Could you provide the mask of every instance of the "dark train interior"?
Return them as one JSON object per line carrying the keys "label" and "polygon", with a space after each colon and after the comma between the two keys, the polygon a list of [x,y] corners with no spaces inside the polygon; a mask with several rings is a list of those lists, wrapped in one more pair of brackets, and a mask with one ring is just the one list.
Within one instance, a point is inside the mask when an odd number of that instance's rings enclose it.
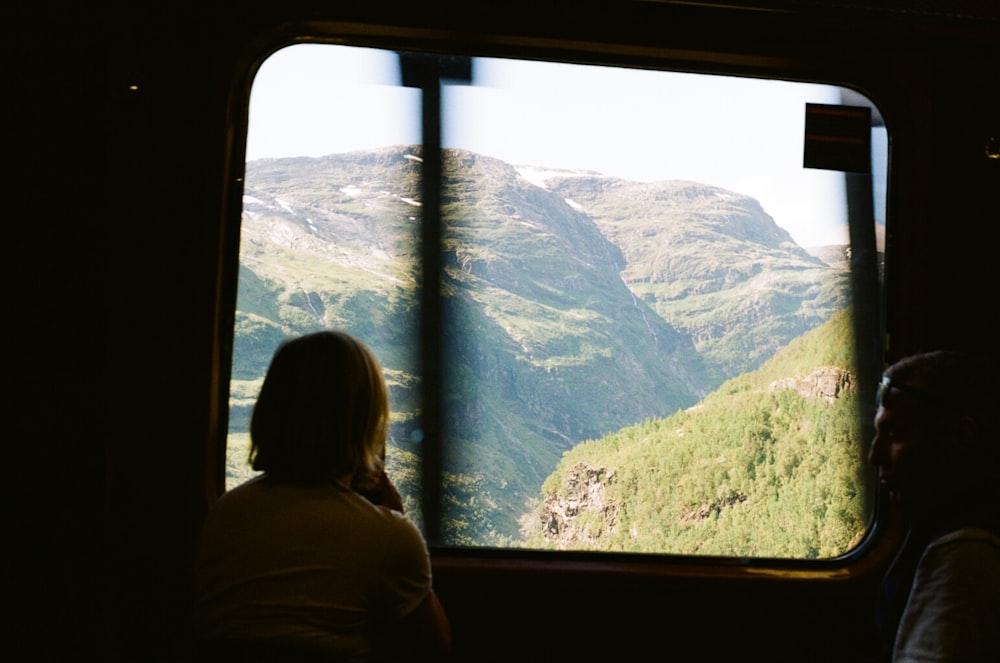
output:
{"label": "dark train interior", "polygon": [[[5,103],[7,233],[10,352],[14,365],[11,444],[28,462],[7,470],[17,476],[11,501],[18,566],[9,570],[21,592],[9,648],[32,660],[183,661],[186,655],[188,592],[194,543],[206,511],[222,489],[241,188],[246,140],[246,96],[256,66],[282,45],[312,41],[464,55],[501,56],[823,82],[855,89],[876,103],[889,133],[883,287],[860,344],[884,363],[916,351],[946,347],[996,355],[991,288],[1000,278],[998,192],[1000,188],[1000,7],[993,1],[775,0],[460,3],[311,0],[235,3],[165,0],[134,4],[18,3],[4,7]],[[431,546],[435,588],[452,621],[455,660],[873,661],[871,611],[876,589],[901,537],[896,518],[880,506],[864,544],[850,554],[820,564],[670,556],[525,554]]]}

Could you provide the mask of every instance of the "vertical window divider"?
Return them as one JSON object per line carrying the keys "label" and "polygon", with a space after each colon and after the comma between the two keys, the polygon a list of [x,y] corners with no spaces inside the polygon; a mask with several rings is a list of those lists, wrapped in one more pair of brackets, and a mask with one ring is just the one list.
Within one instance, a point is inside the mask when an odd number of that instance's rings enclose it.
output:
{"label": "vertical window divider", "polygon": [[442,472],[446,428],[443,403],[443,388],[446,380],[444,364],[443,265],[443,227],[441,211],[441,193],[444,185],[443,178],[441,128],[441,79],[447,77],[460,82],[471,82],[471,62],[469,58],[440,56],[400,52],[399,57],[403,85],[421,89],[422,128],[421,211],[421,272],[419,361],[421,380],[420,390],[422,438],[421,445],[421,506],[424,523],[424,533],[429,546],[441,544],[442,518]]}

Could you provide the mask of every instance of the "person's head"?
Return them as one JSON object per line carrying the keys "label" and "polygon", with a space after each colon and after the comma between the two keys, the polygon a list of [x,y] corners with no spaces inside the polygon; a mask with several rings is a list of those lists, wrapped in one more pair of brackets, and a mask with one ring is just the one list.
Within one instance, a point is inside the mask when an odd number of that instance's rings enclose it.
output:
{"label": "person's head", "polygon": [[379,473],[382,468],[389,415],[387,391],[380,366],[368,348],[348,334],[337,331],[325,331],[306,335],[287,341],[278,348],[272,360],[252,414],[250,458],[253,468],[275,477],[302,482],[321,482],[366,473]]}
{"label": "person's head", "polygon": [[960,508],[976,508],[977,504],[965,504],[986,492],[991,476],[995,476],[1000,458],[996,434],[996,412],[997,376],[994,367],[983,359],[956,352],[936,351],[904,358],[886,369],[879,390],[879,405],[875,420],[875,434],[869,453],[869,460],[878,466],[880,481],[888,489],[890,499],[915,519],[937,516],[939,511]]}

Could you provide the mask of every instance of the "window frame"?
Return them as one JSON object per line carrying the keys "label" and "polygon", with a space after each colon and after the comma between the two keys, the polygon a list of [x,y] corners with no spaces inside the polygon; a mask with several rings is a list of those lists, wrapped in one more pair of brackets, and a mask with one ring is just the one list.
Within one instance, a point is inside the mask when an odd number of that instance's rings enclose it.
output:
{"label": "window frame", "polygon": [[[857,90],[881,108],[878,97],[863,84],[848,84],[844,81],[861,70],[847,66],[847,72],[829,68],[821,57],[796,59],[781,56],[690,47],[671,47],[642,43],[642,39],[597,40],[520,34],[515,30],[505,34],[431,29],[425,26],[407,27],[331,21],[309,21],[284,24],[250,38],[236,61],[229,94],[226,123],[228,140],[229,168],[223,214],[216,337],[218,353],[218,443],[224,460],[229,369],[232,363],[232,347],[239,262],[239,241],[250,91],[258,67],[277,50],[297,44],[334,44],[397,51],[453,54],[462,56],[531,59],[589,65],[636,67],[685,73],[751,77],[835,85]],[[851,551],[836,558],[816,560],[569,551],[481,548],[458,548],[436,545],[436,529],[428,535],[435,573],[488,572],[501,579],[508,573],[545,575],[557,570],[620,583],[623,575],[641,582],[643,578],[677,576],[722,579],[765,579],[827,581],[847,581],[881,566],[899,532],[885,526],[888,509],[880,489],[865,539]],[[870,362],[860,362],[872,375],[859,375],[859,389],[871,389],[871,399],[861,393],[861,402],[874,402],[876,369],[881,363],[886,287],[866,297],[865,334],[856,338],[871,338]],[[440,317],[422,315],[421,356],[439,357]],[[424,473],[425,484],[440,488],[440,451]],[[866,176],[868,185],[849,186],[848,202],[870,194],[871,176]],[[223,459],[216,466],[217,494],[223,491],[225,464]],[[428,427],[440,426],[440,408],[424,403],[434,413]],[[440,490],[425,491],[422,499],[438,502]],[[863,293],[871,284],[856,284]],[[434,503],[425,514],[437,513]],[[872,423],[862,422],[866,432]],[[852,224],[852,249],[855,231]]]}

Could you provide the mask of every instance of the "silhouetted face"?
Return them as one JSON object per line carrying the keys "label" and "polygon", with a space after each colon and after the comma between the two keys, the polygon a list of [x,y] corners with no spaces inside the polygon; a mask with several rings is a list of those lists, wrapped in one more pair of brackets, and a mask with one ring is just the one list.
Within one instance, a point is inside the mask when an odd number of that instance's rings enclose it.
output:
{"label": "silhouetted face", "polygon": [[[949,487],[955,475],[956,461],[954,450],[945,433],[949,416],[935,411],[934,407],[923,399],[903,391],[893,390],[891,401],[878,407],[875,419],[875,435],[869,451],[869,461],[878,466],[880,483],[887,489],[890,500],[912,515],[918,515],[922,512],[933,510],[935,503],[947,500],[950,496]],[[933,417],[941,419],[938,425],[932,425]]]}

